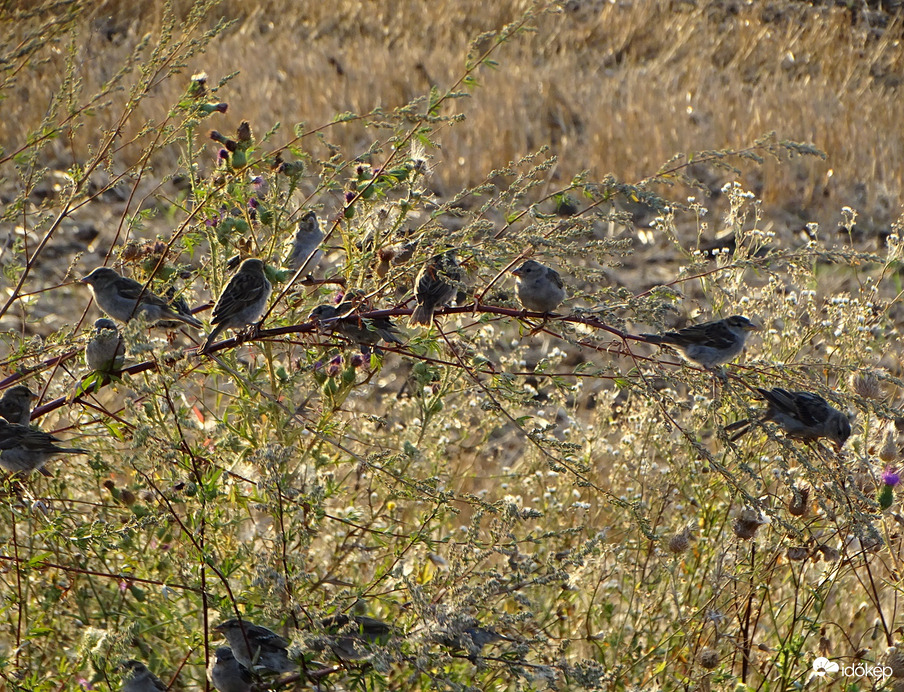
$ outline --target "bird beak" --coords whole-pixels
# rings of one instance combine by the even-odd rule
[[[519,277],[523,274],[523,270],[520,268],[515,269],[511,270],[511,274],[517,277]]]
[[[762,326],[756,323],[751,321],[750,325],[747,328],[748,331],[760,331],[762,330]]]

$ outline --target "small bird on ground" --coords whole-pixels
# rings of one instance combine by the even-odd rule
[[[296,670],[297,666],[289,659],[287,651],[289,644],[287,640],[266,628],[233,618],[222,623],[213,628],[227,639],[233,655],[237,662],[251,671],[261,668],[276,673],[282,673]]]
[[[167,686],[142,663],[136,660],[127,660],[120,667],[123,671],[123,685],[120,692],[159,692],[167,690]]]
[[[249,670],[238,661],[229,647],[218,647],[215,652],[215,661],[209,666],[208,676],[215,689],[219,692],[250,692],[253,678]]]
[[[789,437],[806,441],[814,441],[820,438],[828,438],[840,449],[852,433],[850,422],[846,415],[832,406],[820,395],[804,391],[791,391],[781,388],[766,389],[756,388],[767,403],[767,409],[758,420],[775,422]],[[735,432],[730,439],[735,441],[751,430],[753,423],[752,419],[744,419],[726,426],[726,432]]]
[[[95,333],[86,346],[85,353],[85,361],[90,370],[102,372],[116,372],[122,369],[125,357],[125,345],[116,325],[111,319],[101,318],[94,322]]]
[[[338,332],[350,340],[361,345],[365,353],[369,352],[371,346],[376,346],[381,341],[398,344],[404,343],[398,338],[399,331],[388,317],[372,318],[363,319],[356,314],[356,306],[351,302],[344,302],[336,306],[325,304],[316,306],[309,315],[308,319],[320,323],[326,330]],[[370,309],[364,306],[365,313]]]
[[[516,292],[519,300],[524,308],[531,311],[545,313],[552,313],[562,302],[567,295],[560,275],[554,270],[534,260],[527,260],[519,267],[511,272],[516,278]]]
[[[204,326],[192,316],[178,313],[165,300],[134,280],[121,276],[113,269],[106,267],[98,267],[79,281],[88,285],[99,308],[109,316],[124,323],[142,314],[150,327],[164,320],[174,320],[198,328]]]
[[[77,448],[63,448],[55,444],[62,441],[50,434],[24,425],[8,423],[0,419],[0,468],[13,473],[38,471],[47,476],[52,475],[42,467],[52,457],[62,454],[89,454],[88,450]]]
[[[691,326],[680,330],[659,335],[649,334],[640,334],[644,341],[652,344],[673,346],[688,360],[698,364],[704,368],[712,370],[731,361],[743,351],[749,332],[761,329],[746,317],[736,315],[724,319]]]
[[[415,281],[415,296],[417,304],[409,320],[410,326],[419,324],[428,326],[432,324],[435,310],[451,301],[457,295],[457,288],[454,284],[461,281],[462,276],[461,267],[456,261],[454,249],[433,257],[422,267]]]
[[[222,291],[213,309],[211,322],[214,326],[201,349],[204,353],[223,330],[229,328],[238,330],[256,323],[263,314],[272,291],[272,285],[266,276],[263,262],[259,259],[251,258],[244,260]]]
[[[393,632],[393,628],[385,622],[366,616],[338,614],[321,620],[321,624],[329,635],[329,646],[338,658],[349,661],[368,659],[372,654],[371,647],[375,644],[385,644]]]
[[[38,397],[26,385],[17,385],[5,391],[0,399],[0,417],[11,423],[27,427],[30,422],[32,408],[31,403]]]
[[[320,227],[315,211],[308,211],[298,223],[292,245],[284,262],[285,267],[292,270],[299,270],[306,262],[305,271],[311,275],[322,259],[323,253],[320,246],[325,236]]]

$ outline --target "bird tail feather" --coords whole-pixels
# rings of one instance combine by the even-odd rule
[[[412,314],[409,320],[409,325],[419,325],[431,326],[433,319],[433,311],[423,305],[417,305]]]

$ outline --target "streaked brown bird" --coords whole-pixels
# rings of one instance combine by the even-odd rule
[[[435,310],[450,302],[456,296],[457,290],[456,284],[462,280],[462,270],[456,259],[454,250],[450,250],[433,257],[423,266],[415,281],[415,296],[417,304],[409,320],[410,325],[421,325],[430,326],[433,322]]]
[[[89,454],[88,450],[77,448],[67,448],[56,446],[61,440],[50,434],[27,426],[0,421],[0,468],[13,473],[40,471],[44,476],[52,475],[42,467],[52,457],[63,454]]]
[[[109,316],[124,323],[142,314],[150,327],[164,320],[175,320],[199,329],[203,326],[198,320],[189,315],[183,315],[174,310],[167,301],[155,294],[137,281],[121,276],[113,269],[106,267],[98,267],[79,281],[88,285],[99,308]]]
[[[214,326],[201,349],[201,353],[207,351],[218,335],[225,329],[229,328],[239,330],[256,323],[263,314],[272,291],[272,285],[266,276],[263,261],[255,258],[249,258],[244,260],[222,291],[213,309],[211,324]]]
[[[679,330],[658,335],[650,334],[640,334],[644,341],[652,344],[673,346],[688,360],[698,364],[706,369],[712,370],[729,362],[738,356],[743,350],[750,331],[757,331],[761,328],[745,317],[736,315],[727,318],[691,326]]]

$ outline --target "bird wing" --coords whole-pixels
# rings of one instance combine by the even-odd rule
[[[723,321],[716,321],[692,326],[673,332],[668,332],[661,337],[665,343],[670,343],[682,346],[699,345],[721,350],[732,347],[737,342],[737,337]]]
[[[288,649],[290,642],[274,632],[264,627],[245,622],[244,627],[249,639],[253,645],[252,639],[261,643],[280,649]]]
[[[168,308],[167,302],[155,294],[140,283],[132,279],[125,277],[119,277],[113,284],[119,296],[125,299],[138,301],[140,298],[141,302]]]
[[[793,418],[808,427],[817,427],[825,421],[829,407],[827,403],[821,396],[808,392],[793,392],[780,388],[774,388],[770,390],[759,389],[765,400],[778,411]]]
[[[548,277],[558,288],[563,289],[565,288],[564,283],[559,273],[549,267],[548,272]]]

